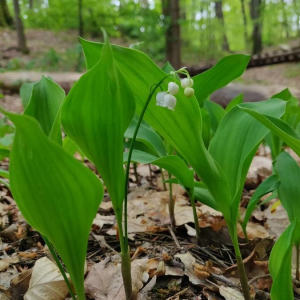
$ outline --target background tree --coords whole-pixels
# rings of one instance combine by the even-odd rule
[[[224,18],[223,11],[223,7],[222,0],[218,0],[216,1],[215,2],[215,10],[216,16],[219,21],[221,25],[222,34],[223,38],[222,49],[229,52],[230,50],[228,41],[226,33]]]
[[[25,35],[23,23],[20,14],[20,8],[18,0],[13,0],[15,16],[15,21],[17,33],[18,41],[18,46],[19,50],[23,53],[28,53],[29,51],[28,47],[27,49],[26,37]]]
[[[9,11],[6,0],[0,0],[0,27],[12,26],[13,24],[13,19],[10,14]]]
[[[180,25],[180,11],[179,0],[162,0],[163,8],[163,14],[166,19],[167,23],[166,36],[166,55],[167,59],[175,69],[179,69],[181,66],[181,48]]]
[[[253,21],[253,25],[252,40],[253,44],[252,53],[255,54],[259,54],[262,50],[262,16],[262,6],[263,0],[251,0],[251,17]]]

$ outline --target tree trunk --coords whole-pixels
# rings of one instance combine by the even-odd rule
[[[6,0],[0,0],[0,27],[5,27],[14,25],[13,24],[13,19],[10,14],[8,8]]]
[[[163,12],[164,16],[167,20],[166,41],[166,53],[167,59],[170,63],[177,71],[181,66],[181,49],[180,26],[179,22],[180,16],[180,11],[179,0],[163,0],[162,2],[163,8]]]
[[[241,0],[241,9],[243,17],[244,32],[244,36],[245,46],[247,46],[248,40],[248,32],[247,30],[248,26],[246,13],[245,8],[245,0]]]
[[[78,32],[80,37],[83,37],[84,35],[84,26],[83,22],[82,9],[82,0],[78,0],[78,17],[79,25],[78,30],[79,30]]]
[[[251,0],[251,17],[253,21],[253,31],[252,35],[253,45],[252,54],[257,54],[261,53],[262,49],[262,1],[264,0]]]
[[[27,47],[26,42],[26,38],[25,36],[23,23],[20,16],[20,9],[18,0],[13,0],[15,16],[15,21],[18,39],[18,46],[19,50],[23,53],[29,53],[29,49]]]
[[[29,0],[29,9],[32,10],[33,10],[33,3],[34,1],[33,0]]]
[[[228,41],[227,36],[225,30],[225,25],[223,11],[222,0],[219,0],[215,1],[215,10],[216,16],[218,19],[222,27],[223,35],[222,49],[229,52],[230,50]]]

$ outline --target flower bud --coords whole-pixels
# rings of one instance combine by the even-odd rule
[[[179,86],[175,83],[173,82],[169,82],[168,87],[168,93],[171,95],[175,95],[177,94],[179,90]]]
[[[182,78],[181,84],[182,88],[190,88],[192,87],[194,83],[192,78],[184,78],[183,80]]]
[[[156,105],[159,106],[164,106],[165,108],[164,102],[164,98],[167,94],[167,92],[158,92],[156,96]]]
[[[176,105],[177,99],[172,95],[168,94],[164,96],[164,106],[168,108],[169,109],[174,110],[174,108]]]
[[[194,89],[190,87],[186,87],[188,88],[185,88],[184,93],[184,95],[188,97],[192,97],[194,94]]]

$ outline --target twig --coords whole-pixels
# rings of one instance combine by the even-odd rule
[[[183,289],[183,290],[168,298],[165,300],[171,300],[180,299],[177,297],[185,293],[188,289],[189,288],[187,288]]]
[[[175,243],[178,249],[179,248],[181,247],[178,240],[173,231],[170,225],[168,225],[168,228],[172,237],[173,238]]]
[[[248,282],[249,285],[253,284],[256,280],[263,278],[267,278],[270,277],[270,274],[263,274],[265,275],[261,275],[257,276],[250,280]]]

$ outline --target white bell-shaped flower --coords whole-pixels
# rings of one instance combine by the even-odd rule
[[[161,106],[165,107],[164,102],[164,98],[167,94],[168,93],[164,91],[162,92],[158,92],[156,96],[156,104],[157,106]]]
[[[172,95],[168,94],[164,96],[164,106],[168,108],[169,109],[174,110],[174,108],[176,105],[177,99]]]
[[[168,93],[171,95],[175,95],[177,94],[179,90],[179,86],[175,83],[173,82],[169,82],[168,87]]]
[[[190,88],[192,87],[194,83],[192,78],[184,78],[183,80],[182,78],[181,84],[182,88]]]
[[[190,87],[186,87],[188,88],[185,88],[184,93],[185,96],[190,97],[194,96],[194,89]]]

